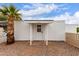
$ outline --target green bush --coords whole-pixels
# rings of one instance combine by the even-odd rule
[[[3,16],[0,15],[0,21],[6,21],[7,19],[7,17]]]
[[[79,33],[79,27],[77,27],[77,33]]]

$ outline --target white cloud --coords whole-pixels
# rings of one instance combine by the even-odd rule
[[[66,13],[62,15],[54,17],[55,20],[65,20],[66,22],[66,24],[79,24],[79,12],[75,12],[75,14],[71,16],[71,15],[68,14],[70,13]]]
[[[27,10],[22,10],[24,9],[20,10],[20,12],[22,15],[27,17],[28,16],[40,15],[41,14],[51,12],[53,10],[57,9],[59,7],[54,4],[33,4],[33,7],[37,7],[35,9]],[[25,7],[25,6],[24,5],[24,7]]]
[[[30,10],[22,10],[24,9],[20,10],[20,12],[22,15],[23,20],[30,19],[30,18],[35,19],[36,19],[36,15],[45,14],[43,13],[48,13],[54,10],[58,10],[56,11],[59,12],[58,9],[60,10],[64,10],[68,8],[64,7],[65,5],[66,4],[62,5],[50,4],[40,4],[36,3],[31,5],[30,6],[26,4],[26,6],[25,4],[23,8],[25,8],[23,9],[30,8]],[[49,17],[50,18],[45,18],[46,19],[53,19]],[[41,19],[45,19],[43,18],[41,18]],[[33,16],[33,17],[32,18],[32,16]]]
[[[74,16],[79,17],[79,11],[77,12],[76,12]]]
[[[65,20],[66,22],[66,24],[79,24],[79,11],[75,12],[72,16],[67,12],[66,12],[63,14],[53,17],[54,16],[50,17],[48,17],[44,18],[46,17],[40,18],[41,17],[37,18],[36,15],[44,14],[42,13],[48,13],[54,10],[58,9],[62,10],[60,9],[66,10],[68,8],[64,7],[61,7],[64,5],[59,6],[54,4],[32,4],[32,8],[34,9],[28,10],[22,10],[24,9],[20,10],[20,12],[23,16],[23,18],[22,16],[23,20],[31,20],[29,19],[33,20],[37,20],[35,19],[42,20]],[[25,5],[24,8],[28,8],[27,7],[29,8],[29,6]],[[33,17],[32,18],[32,16],[33,16]]]

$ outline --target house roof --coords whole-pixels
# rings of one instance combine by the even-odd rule
[[[55,21],[53,20],[23,20],[26,21]]]
[[[41,23],[45,24],[53,22],[53,20],[25,20],[23,20],[28,22],[26,23]]]

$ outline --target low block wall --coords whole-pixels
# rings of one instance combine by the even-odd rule
[[[79,48],[79,34],[75,33],[66,33],[66,41],[67,43],[76,47]]]
[[[6,37],[4,31],[4,30],[1,26],[0,29],[0,43],[6,42]]]

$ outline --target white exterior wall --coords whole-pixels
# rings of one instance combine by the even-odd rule
[[[65,22],[63,21],[54,21],[54,22],[48,25],[48,38],[49,40],[58,41],[65,41]]]
[[[45,33],[48,33],[48,34],[45,34],[45,39],[47,38],[48,40],[53,40],[53,41],[64,41],[65,40],[65,24],[64,21],[54,21],[52,23],[48,24],[48,27],[47,27],[48,29],[46,31],[49,31]],[[14,33],[15,33],[15,40],[30,40],[30,28],[29,28],[30,26],[29,26],[29,23],[27,21],[20,21],[19,22],[17,21],[17,22],[16,21],[14,26],[15,27],[15,32]],[[46,28],[45,28],[46,29]],[[45,31],[44,31],[45,32]],[[33,40],[33,39],[32,40]]]
[[[15,32],[14,31],[15,36],[15,40],[29,40],[30,39],[29,35],[30,37],[30,32],[29,27],[30,27],[28,23],[21,21],[17,22],[19,21],[16,21],[14,26]]]

